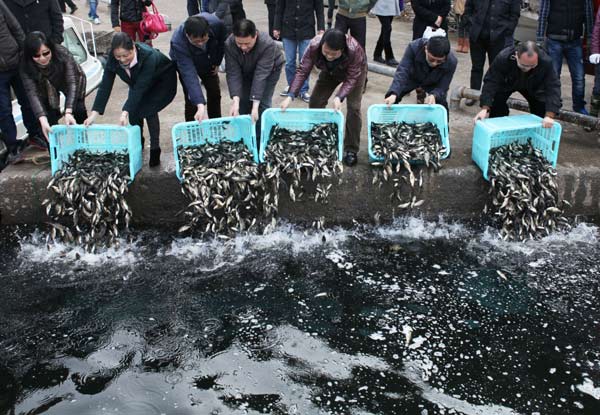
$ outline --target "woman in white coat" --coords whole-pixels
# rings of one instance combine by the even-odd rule
[[[388,65],[396,68],[399,62],[395,59],[391,43],[392,22],[394,17],[400,15],[402,11],[399,0],[378,0],[370,13],[375,14],[378,18],[381,24],[381,29],[374,53],[374,61]],[[382,53],[385,53],[385,59],[383,58]]]

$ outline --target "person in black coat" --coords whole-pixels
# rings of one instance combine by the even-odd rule
[[[411,3],[415,16],[413,23],[413,40],[415,40],[423,37],[423,33],[428,25],[434,28],[443,28],[447,34],[448,28],[447,17],[451,8],[451,0],[412,0]]]
[[[94,102],[91,114],[83,123],[87,126],[92,125],[97,116],[103,113],[111,93],[116,74],[130,87],[128,97],[123,106],[119,124],[125,126],[129,124],[142,126],[143,118],[147,121],[151,145],[149,166],[153,167],[159,164],[161,151],[159,140],[160,126],[158,112],[165,108],[174,99],[177,89],[177,79],[175,66],[170,59],[157,50],[143,43],[134,43],[128,35],[122,32],[114,35],[111,45],[111,51],[105,67],[103,77]]]
[[[435,36],[428,39],[418,39],[411,42],[408,46],[394,76],[393,82],[385,96],[385,104],[390,105],[400,102],[403,97],[415,89],[421,89],[425,92],[424,104],[441,104],[448,110],[447,97],[448,90],[457,66],[457,59],[451,51],[448,38],[444,36]]]
[[[506,101],[516,90],[529,102],[530,112],[543,118],[542,126],[549,129],[553,124],[553,120],[560,110],[561,104],[561,98],[560,81],[555,71],[550,57],[532,41],[522,43],[516,47],[508,47],[501,51],[493,62],[485,76],[480,101],[481,110],[476,116],[475,121],[491,117],[507,116],[510,112]]]
[[[490,65],[501,50],[514,44],[513,36],[520,16],[520,0],[467,0],[464,14],[467,24],[470,42],[470,53],[472,65],[470,83],[470,89],[480,90],[486,55]],[[467,99],[467,105],[473,105],[475,101]]]
[[[43,32],[54,44],[61,44],[63,41],[63,34],[64,30],[62,14],[57,0],[6,0],[6,4],[21,26],[25,34],[35,31]]]

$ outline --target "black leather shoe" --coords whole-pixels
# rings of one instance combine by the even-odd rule
[[[374,61],[378,63],[384,64],[386,63],[386,59],[385,61],[382,56],[375,56],[373,59]]]
[[[149,167],[154,167],[159,165],[160,164],[160,160],[161,150],[160,148],[156,149],[152,149],[150,150],[150,154]]]
[[[396,59],[392,58],[385,60],[385,63],[387,66],[396,67],[400,64],[399,63]]]
[[[357,161],[357,155],[355,152],[351,151],[347,151],[343,159],[345,165],[347,165],[349,167],[356,165]]]
[[[471,106],[475,105],[476,101],[472,99],[466,99],[465,101],[465,105],[470,107]]]

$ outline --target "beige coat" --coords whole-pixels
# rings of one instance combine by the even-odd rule
[[[453,6],[455,14],[463,15],[465,10],[465,6],[466,0],[454,0],[454,6]]]

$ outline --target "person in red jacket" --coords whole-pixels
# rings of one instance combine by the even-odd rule
[[[305,52],[289,90],[288,97],[281,102],[281,110],[286,110],[292,99],[297,97],[302,86],[314,66],[321,70],[309,102],[309,108],[324,108],[337,87],[341,84],[333,101],[333,108],[337,111],[341,110],[342,102],[346,99],[347,111],[344,138],[344,163],[348,166],[356,165],[359,148],[362,123],[361,112],[361,104],[367,69],[367,61],[365,51],[356,39],[337,29],[329,29],[321,36],[314,37]]]

